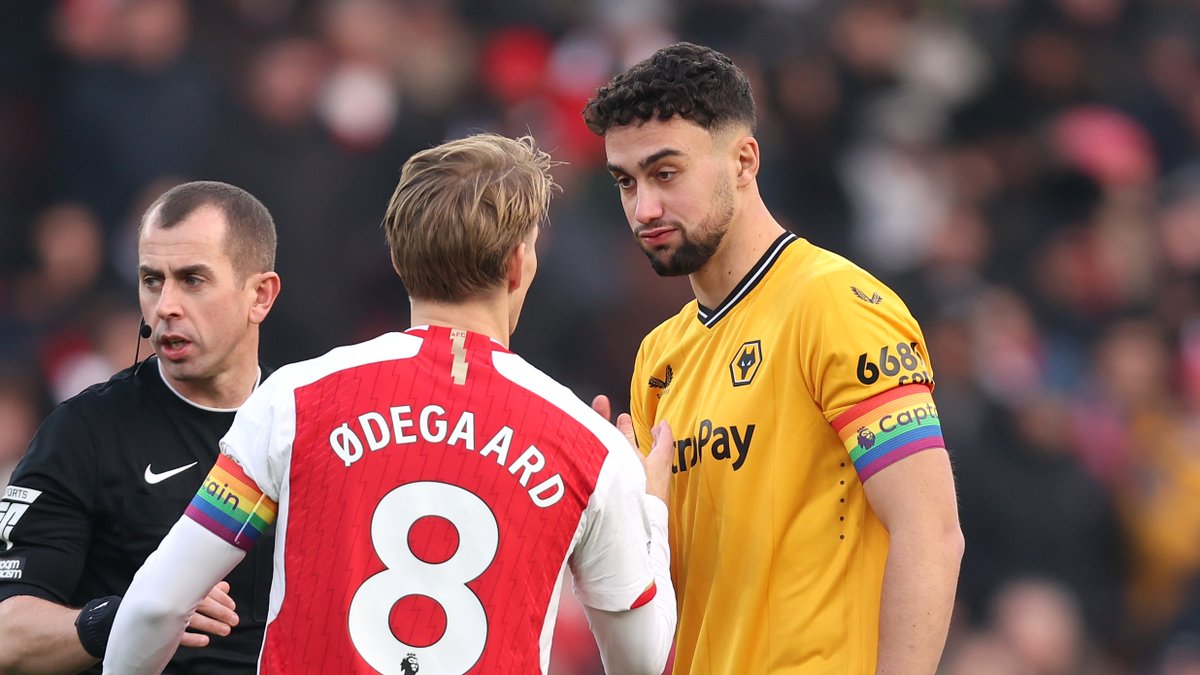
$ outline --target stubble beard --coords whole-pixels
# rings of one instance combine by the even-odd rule
[[[727,184],[721,183],[715,192],[710,212],[695,230],[694,234],[690,234],[677,222],[671,224],[676,227],[682,239],[682,243],[672,251],[662,247],[650,250],[642,249],[649,260],[653,270],[660,276],[669,277],[690,275],[700,270],[716,252],[728,230],[734,214],[734,208],[731,190]]]

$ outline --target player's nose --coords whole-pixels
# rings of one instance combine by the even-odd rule
[[[662,200],[650,190],[644,190],[639,192],[634,214],[637,221],[641,224],[646,225],[659,220],[663,217],[663,209]]]

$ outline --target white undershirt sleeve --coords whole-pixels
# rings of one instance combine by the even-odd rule
[[[643,494],[643,503],[650,526],[650,561],[656,587],[655,596],[649,603],[629,611],[606,611],[583,605],[597,643],[606,673],[642,673],[661,675],[665,667],[674,636],[677,618],[676,598],[670,576],[670,559],[667,527],[668,515],[666,503],[655,497]]]
[[[214,585],[221,581],[245,557],[245,551],[225,541],[185,515],[177,522],[137,573],[123,598],[112,627],[103,664],[103,673],[119,675],[161,672],[175,653],[192,614]]]

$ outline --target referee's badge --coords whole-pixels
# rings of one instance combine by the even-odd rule
[[[4,546],[2,553],[10,550],[14,545],[11,539],[11,532],[25,513],[43,492],[14,485],[10,485],[5,488],[0,504],[0,544]],[[0,565],[0,579],[20,579],[20,564],[15,567]],[[15,577],[13,573],[15,568]]]
[[[751,383],[760,367],[763,359],[761,340],[754,340],[743,343],[735,354],[729,366],[733,386],[738,387],[747,385]]]

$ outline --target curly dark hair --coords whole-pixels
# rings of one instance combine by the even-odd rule
[[[746,124],[753,130],[756,125],[756,109],[748,77],[726,56],[708,47],[682,42],[663,48],[598,89],[583,110],[583,117],[590,131],[603,136],[610,128],[643,123],[652,119],[666,121],[676,116],[693,122],[710,131],[736,122]]]

